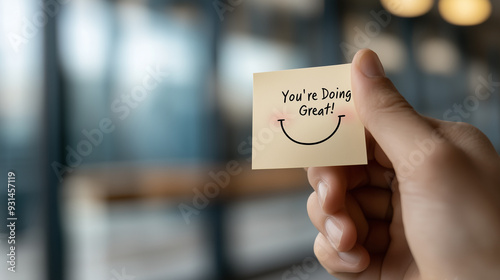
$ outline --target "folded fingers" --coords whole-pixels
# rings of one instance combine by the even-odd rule
[[[370,262],[370,258],[366,250],[360,245],[356,245],[348,251],[340,252],[331,245],[327,237],[326,237],[321,233],[319,233],[315,241],[314,248],[314,252],[322,266],[331,274],[334,275],[338,273],[358,273],[366,269]]]
[[[357,240],[357,232],[355,223],[348,212],[345,208],[338,211],[333,215],[326,214],[322,209],[320,205],[318,196],[316,192],[313,192],[308,199],[307,206],[309,216],[313,224],[327,239],[336,250],[345,251],[351,250]]]

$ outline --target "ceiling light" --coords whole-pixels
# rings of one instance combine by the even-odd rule
[[[417,17],[425,14],[432,8],[434,0],[381,0],[382,6],[388,11],[397,16],[404,17]]]
[[[467,26],[472,25],[476,25],[481,23],[488,19],[491,13],[492,9],[491,4],[489,0],[441,0],[439,3],[439,10],[443,18],[450,23],[457,25]]]

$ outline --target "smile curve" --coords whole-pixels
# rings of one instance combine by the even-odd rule
[[[302,145],[316,145],[322,143],[326,141],[334,135],[337,131],[340,126],[342,117],[345,117],[345,115],[339,115],[338,118],[338,123],[334,131],[328,136],[322,140],[315,142],[304,142],[298,141],[289,136],[287,132],[285,130],[283,123],[286,120],[284,119],[280,119],[277,121],[279,121],[283,132],[288,138],[289,139],[295,143]]]

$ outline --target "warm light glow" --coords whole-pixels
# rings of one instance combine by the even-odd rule
[[[403,71],[406,64],[407,51],[402,40],[398,37],[393,35],[387,34],[380,34],[372,39],[372,40],[368,46],[371,49],[376,52],[383,64],[386,72],[391,72],[396,73],[400,71]]]
[[[434,0],[381,0],[382,6],[388,11],[397,16],[404,17],[415,17],[423,15],[431,9],[433,5]]]
[[[457,47],[449,40],[442,38],[429,38],[420,41],[417,46],[416,53],[417,62],[422,69],[429,74],[446,75],[452,75],[459,69],[460,59],[460,53]]]
[[[491,13],[492,8],[489,0],[441,0],[439,3],[439,10],[443,18],[449,22],[456,25],[476,25],[481,23],[488,19]]]

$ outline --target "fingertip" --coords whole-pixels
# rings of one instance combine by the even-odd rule
[[[343,263],[346,268],[350,270],[348,272],[358,273],[365,270],[368,266],[370,262],[370,258],[368,253],[362,245],[356,244],[350,251],[346,252],[337,252],[339,258]]]
[[[317,191],[316,191],[318,195],[318,200],[321,208],[324,209],[326,199],[328,195],[328,189],[329,189],[328,185],[324,182],[320,180],[317,186]]]
[[[316,237],[313,247],[313,249],[315,254],[318,259],[328,259],[333,251],[334,251],[333,248],[325,236],[320,232]]]
[[[356,53],[353,59],[354,71],[358,71],[366,77],[370,78],[379,77],[385,77],[385,71],[381,62],[377,54],[369,49],[362,49]]]
[[[347,211],[344,209],[338,213],[334,215],[327,217],[324,222],[324,232],[332,245],[339,251],[350,251],[355,245],[358,239],[358,230],[352,218]]]
[[[352,62],[353,65],[355,66],[359,65],[359,61],[364,54],[371,51],[371,49],[365,48],[358,50],[353,57]]]
[[[328,239],[333,246],[338,249],[342,249],[340,247],[342,238],[344,234],[344,223],[338,219],[337,219],[333,217],[328,217],[325,221],[325,228],[327,235]]]
[[[314,253],[321,264],[329,273],[333,275],[341,273],[358,273],[364,271],[369,265],[370,261],[370,257],[368,253],[361,245],[357,245],[347,252],[340,252],[334,249],[323,234],[319,233],[314,243]]]
[[[339,211],[344,207],[345,195],[347,184],[346,172],[344,167],[309,167],[308,178],[310,183],[317,193],[323,211],[328,214],[334,214]]]

